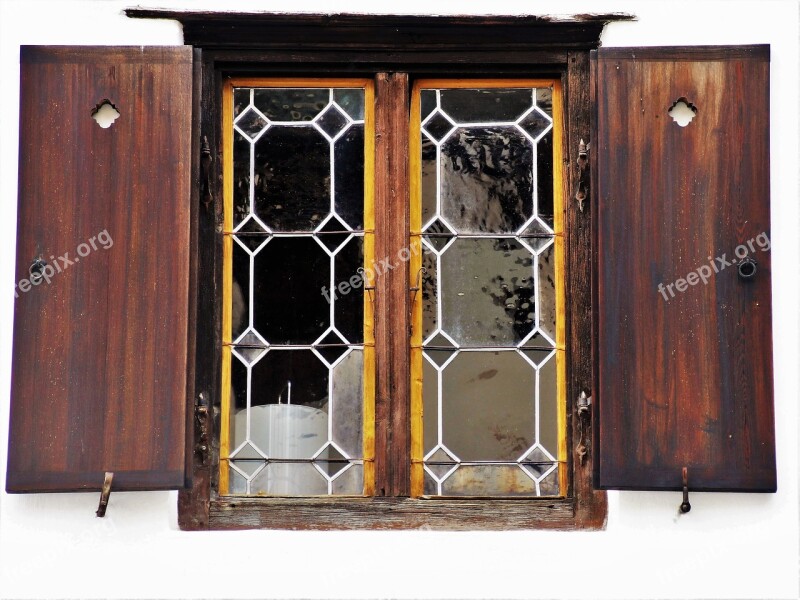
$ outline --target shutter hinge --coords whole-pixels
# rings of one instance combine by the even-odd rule
[[[195,416],[197,427],[195,452],[199,457],[201,465],[204,465],[208,457],[209,445],[208,402],[204,393],[201,392],[197,397],[195,405]]]
[[[576,162],[578,166],[578,175],[577,188],[575,198],[577,200],[579,211],[583,213],[584,205],[584,201],[588,199],[590,186],[589,177],[589,161],[588,156],[590,149],[590,144],[581,139],[578,148],[578,154]]]
[[[211,167],[213,160],[211,149],[206,135],[203,139],[200,152],[200,199],[207,208],[212,203],[213,199],[212,181],[211,172]]]
[[[580,434],[579,441],[576,451],[581,465],[585,463],[586,457],[588,453],[588,448],[586,442],[586,435],[591,413],[590,409],[592,400],[592,397],[585,392],[587,391],[581,391],[578,397],[576,405],[576,411],[579,421]]]

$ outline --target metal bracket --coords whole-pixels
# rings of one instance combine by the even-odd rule
[[[104,482],[102,488],[99,505],[95,515],[101,518],[105,516],[110,497],[111,489],[114,473],[112,472],[105,472]]]
[[[584,206],[584,202],[589,196],[589,161],[588,156],[590,148],[590,144],[581,139],[579,143],[578,152],[578,156],[576,162],[578,166],[578,182],[575,197],[578,203],[579,212],[583,212]]]
[[[684,466],[682,469],[682,471],[683,500],[679,508],[680,512],[683,514],[688,513],[691,509],[691,505],[689,501],[688,490],[688,468]]]

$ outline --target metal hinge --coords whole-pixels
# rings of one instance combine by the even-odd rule
[[[197,427],[195,452],[199,457],[201,464],[205,464],[208,457],[209,447],[209,431],[208,414],[209,408],[208,401],[204,393],[201,392],[197,397],[195,405],[195,418]]]
[[[584,201],[588,199],[590,186],[589,177],[589,161],[588,157],[590,149],[590,144],[581,139],[579,143],[578,154],[576,162],[578,166],[578,179],[575,197],[578,203],[579,212],[583,212],[584,205]]]
[[[584,464],[588,452],[588,448],[586,442],[586,436],[588,425],[591,415],[591,409],[592,397],[585,391],[581,391],[577,399],[576,406],[576,411],[579,421],[580,436],[576,451],[581,465]]]

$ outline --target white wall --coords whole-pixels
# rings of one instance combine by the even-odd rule
[[[481,12],[489,7],[505,14],[622,11],[637,13],[638,22],[610,25],[602,39],[606,46],[772,43],[772,210],[776,404],[779,493],[772,495],[692,494],[692,513],[678,518],[679,493],[611,493],[608,530],[597,533],[525,532],[501,533],[365,532],[298,533],[274,531],[186,533],[177,530],[176,493],[113,494],[107,518],[94,517],[98,494],[0,496],[0,598],[188,597],[375,597],[778,598],[798,598],[798,338],[798,10],[796,2],[558,2],[507,1],[487,4],[450,0],[436,3],[435,13]],[[73,2],[0,0],[0,270],[0,413],[0,481],[5,479],[12,331],[18,130],[18,46],[22,44],[180,44],[181,30],[175,23],[129,20],[120,14],[124,1]],[[369,12],[432,12],[430,0],[405,0],[399,7],[360,0],[295,0],[291,3],[204,2],[205,8]],[[144,1],[147,6],[189,6],[188,1]],[[211,550],[220,558],[209,563]]]

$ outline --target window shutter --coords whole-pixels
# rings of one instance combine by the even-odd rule
[[[114,473],[113,490],[171,489],[185,486],[186,467],[188,308],[189,288],[192,53],[190,47],[142,48],[23,47],[21,54],[21,114],[18,228],[16,280],[39,280],[37,285],[22,283],[16,287],[10,439],[6,489],[10,492],[100,490],[107,470]],[[91,116],[107,100],[120,114],[110,127],[102,128]]]
[[[655,48],[610,48],[592,52],[592,72],[596,109],[592,147],[595,199],[595,321],[597,364],[595,415],[596,484],[603,489],[682,489],[682,469],[686,467],[689,490],[770,492],[776,490],[772,365],[769,194],[769,46],[742,47]],[[693,119],[685,126],[678,125],[667,112],[675,105]]]

